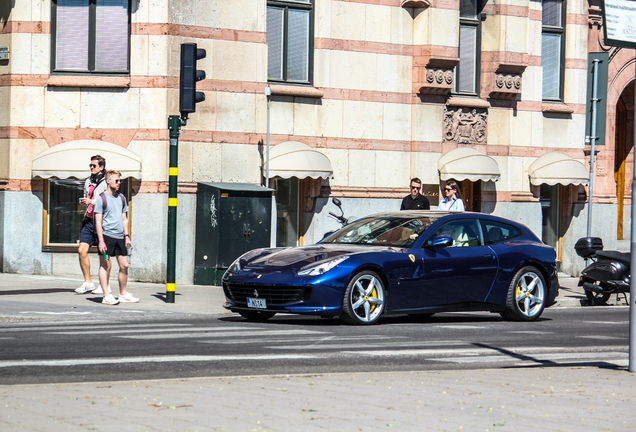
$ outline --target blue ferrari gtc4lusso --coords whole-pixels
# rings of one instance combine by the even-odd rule
[[[224,307],[250,320],[266,320],[278,313],[306,314],[338,317],[347,324],[374,324],[385,314],[429,314],[453,311],[488,311],[500,313],[506,320],[535,321],[546,307],[554,303],[559,287],[555,261],[555,250],[542,242],[524,225],[500,217],[477,213],[454,213],[434,211],[402,211],[383,213],[365,217],[345,226],[314,245],[288,248],[270,248],[253,250],[241,256],[230,266],[223,277],[223,288],[227,300]]]

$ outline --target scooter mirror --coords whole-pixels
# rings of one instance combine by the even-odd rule
[[[332,201],[336,206],[341,207],[341,202],[340,200],[336,198],[332,198]]]

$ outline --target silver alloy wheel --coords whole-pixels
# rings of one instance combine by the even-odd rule
[[[368,323],[375,321],[383,311],[384,301],[384,290],[381,281],[375,275],[363,273],[356,279],[350,292],[350,297],[349,301],[353,312],[361,322]]]
[[[531,318],[542,311],[544,302],[545,292],[544,284],[542,279],[535,271],[528,271],[519,276],[515,291],[515,301],[520,312],[527,317]]]

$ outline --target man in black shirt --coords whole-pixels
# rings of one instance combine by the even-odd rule
[[[429,210],[430,206],[429,202],[427,198],[420,194],[421,188],[421,180],[418,178],[412,178],[410,184],[410,189],[411,193],[404,198],[401,205],[401,210]]]

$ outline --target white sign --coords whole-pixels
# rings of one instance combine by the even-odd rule
[[[620,45],[625,44],[636,44],[636,1],[624,0],[605,0],[604,5],[604,26],[606,42],[611,45],[617,44],[611,42],[616,42]]]

